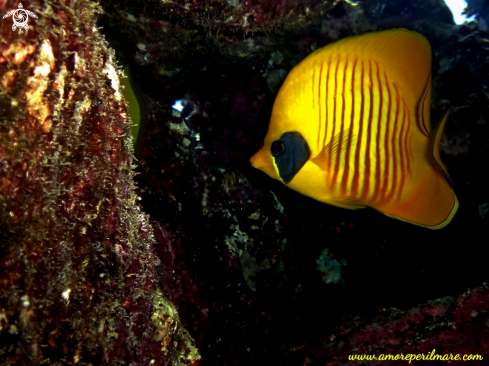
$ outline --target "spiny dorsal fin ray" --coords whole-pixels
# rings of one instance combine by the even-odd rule
[[[406,29],[393,29],[380,32],[374,32],[348,38],[332,43],[317,51],[317,55],[342,54],[347,55],[351,59],[367,59],[373,62],[378,62],[388,74],[392,83],[403,86],[403,93],[414,101],[416,101],[426,93],[426,83],[429,78],[431,70],[431,48],[427,39],[420,34]],[[426,99],[429,101],[429,94]]]

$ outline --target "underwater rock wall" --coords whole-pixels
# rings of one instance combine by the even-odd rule
[[[323,337],[315,342],[299,344],[286,350],[287,365],[302,365],[306,364],[321,365],[358,365],[361,359],[353,359],[352,356],[375,356],[375,359],[362,359],[370,365],[382,365],[387,363],[389,359],[379,360],[380,354],[397,357],[389,362],[409,362],[400,360],[399,355],[413,357],[410,363],[417,364],[439,364],[441,359],[435,357],[449,357],[443,361],[453,359],[458,354],[461,360],[464,355],[482,355],[482,359],[471,361],[481,363],[485,362],[489,343],[489,315],[487,309],[489,294],[487,286],[484,285],[474,290],[469,290],[456,299],[449,297],[438,299],[405,311],[393,308],[387,309],[379,309],[379,315],[363,319],[357,318],[343,324],[336,332]]]
[[[93,3],[84,0],[72,2],[24,2],[23,6],[38,15],[38,19],[30,19],[28,31],[13,31],[5,19],[0,26],[0,165],[0,364],[108,364],[121,362],[125,364],[189,364],[200,358],[190,336],[181,326],[175,308],[155,286],[155,268],[159,262],[151,249],[155,239],[147,215],[140,210],[133,180],[132,145],[126,107],[119,93],[119,72],[113,55],[94,21],[101,9]],[[19,4],[1,2],[1,14]]]
[[[206,0],[200,1],[179,0],[175,1],[162,1],[159,6],[161,10],[179,19],[207,29],[220,30],[229,30],[245,32],[268,31],[272,30],[278,26],[291,29],[300,29],[314,22],[328,10],[343,0],[328,0],[324,1],[312,0],[280,0],[244,1],[236,0],[216,1]]]

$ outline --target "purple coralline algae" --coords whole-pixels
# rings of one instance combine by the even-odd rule
[[[401,362],[400,355],[414,357],[410,363],[436,365],[442,361],[453,361],[457,355],[461,361],[485,364],[487,357],[487,350],[489,346],[489,314],[487,306],[489,299],[489,288],[484,285],[478,289],[468,291],[456,299],[451,297],[442,298],[423,305],[417,306],[405,311],[393,308],[389,309],[379,309],[379,314],[367,319],[355,319],[344,324],[334,333],[326,335],[320,340],[305,343],[287,348],[285,352],[288,356],[286,365],[358,365],[362,358],[353,358],[357,356],[368,356],[362,360],[370,365],[384,365],[389,358],[379,359],[380,355],[397,357],[389,362]],[[421,356],[426,358],[421,361]]]
[[[109,49],[95,22],[95,17],[102,9],[88,1],[57,3],[24,2],[23,6],[39,16],[30,22],[28,30],[13,32],[9,20],[3,20],[0,26],[0,239],[0,363],[14,365],[43,364],[109,364],[121,362],[125,364],[194,365],[200,358],[192,338],[182,324],[174,306],[157,285],[155,273],[160,261],[153,251],[155,237],[147,215],[140,210],[133,180],[133,161],[126,108],[118,89],[120,75],[113,52]],[[1,14],[18,4],[1,2]]]

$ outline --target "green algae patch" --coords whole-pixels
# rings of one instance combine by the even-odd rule
[[[177,361],[176,365],[185,365],[201,359],[201,357],[193,339],[186,329],[181,325],[178,313],[172,302],[165,297],[160,289],[155,292],[153,305],[155,310],[152,316],[153,323],[156,329],[155,334],[155,339],[161,342],[162,350],[165,354],[169,352],[173,353],[171,358]],[[179,342],[177,346],[173,345],[175,341]]]

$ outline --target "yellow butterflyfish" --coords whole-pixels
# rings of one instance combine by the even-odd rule
[[[125,77],[121,79],[121,83],[124,87],[122,90],[122,92],[124,99],[128,104],[128,111],[130,119],[133,124],[131,127],[131,133],[133,137],[133,146],[136,147],[140,133],[141,125],[143,117],[142,105],[143,104],[139,102],[140,96],[139,99],[131,82],[132,77],[129,64],[127,64],[123,69]]]
[[[355,36],[332,43],[312,53],[291,70],[277,95],[264,145],[250,160],[253,166],[298,192],[324,203],[348,209],[371,207],[391,217],[432,229],[440,229],[451,221],[460,205],[449,183],[448,172],[440,157],[439,144],[448,113],[432,132],[430,125],[431,76],[431,47],[426,38],[418,33],[404,29],[394,29]]]

